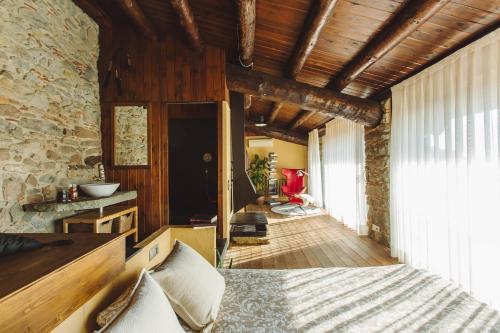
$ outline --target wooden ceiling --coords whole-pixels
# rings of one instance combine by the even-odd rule
[[[421,22],[414,22],[418,27],[399,41],[344,88],[342,93],[364,98],[379,99],[386,94],[391,86],[423,69],[463,46],[477,39],[500,26],[500,0],[443,0],[439,1],[411,0],[337,0],[331,15],[320,31],[316,43],[295,80],[319,87],[325,87],[342,73],[371,42],[395,27],[393,22],[403,15],[408,8],[426,2],[438,8]],[[255,42],[253,56],[253,70],[281,77],[290,77],[288,70],[291,57],[306,32],[308,16],[313,14],[318,5],[329,0],[256,0]],[[238,65],[238,17],[237,0],[134,0],[160,35],[175,34],[188,42],[186,32],[180,24],[172,3],[186,3],[190,6],[203,43],[226,48],[228,61]],[[276,115],[273,125],[283,128],[290,128],[299,118],[306,119],[294,130],[304,133],[323,124],[331,118],[319,113],[309,113],[294,105],[285,104]],[[129,0],[95,0],[113,19],[133,24],[118,2]],[[249,114],[251,118],[268,117],[273,106],[272,102],[253,97]]]

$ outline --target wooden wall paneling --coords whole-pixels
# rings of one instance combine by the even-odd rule
[[[108,147],[111,140],[110,119],[108,115],[109,111],[108,104],[106,103],[100,103],[101,113],[101,146],[103,153],[102,158],[102,162],[105,167],[111,165],[110,155],[108,152]],[[113,173],[109,172],[105,174],[107,179],[111,177]]]
[[[181,54],[179,48],[178,50],[179,42],[175,40],[175,59],[174,64],[175,76],[174,74],[175,82],[175,101],[180,101],[184,100],[184,89],[185,91],[184,77],[183,58]]]
[[[218,77],[217,86],[218,87],[217,94],[217,100],[228,101],[229,103],[229,91],[227,88],[225,77],[226,75],[225,67],[226,69],[226,59],[224,50],[217,48],[217,52],[218,68],[217,72],[218,74],[217,79]]]
[[[161,85],[167,81],[161,75],[161,63],[165,61],[160,57],[161,53],[160,50],[162,45],[158,43],[153,43],[155,44],[151,44],[151,49],[150,62],[152,65],[151,71],[151,75],[154,79],[149,80],[151,85],[150,88],[152,93],[151,100],[158,101],[162,101],[162,96]]]
[[[182,68],[184,85],[183,94],[183,100],[187,101],[192,100],[196,100],[194,90],[194,83],[191,79],[192,74],[196,67],[192,63],[195,59],[192,58],[198,58],[198,56],[194,55],[191,57],[188,55],[185,49],[182,49],[182,55],[181,57],[183,61],[183,66]]]
[[[163,102],[192,102],[219,101],[224,99],[224,80],[222,76],[225,70],[225,60],[224,51],[215,47],[207,46],[201,54],[194,53],[181,42],[167,37],[161,48],[161,77],[163,81],[161,89]]]
[[[178,41],[176,49],[178,53],[178,57],[182,58],[182,66],[179,70],[183,72],[183,82],[184,80],[183,90],[181,95],[182,97],[182,101],[190,101],[194,100],[193,92],[193,88],[191,82],[191,74],[193,70],[196,65],[192,62],[194,62],[193,55],[188,54],[187,50],[182,47],[181,41]]]
[[[175,55],[174,48],[171,46],[174,42],[173,38],[167,36],[165,40],[161,46],[162,53],[161,58],[161,67],[162,73],[161,78],[162,86],[161,84],[162,98],[163,101],[175,101],[175,81],[174,77],[175,73]]]
[[[206,92],[205,99],[212,99],[213,95],[214,87],[214,82],[212,74],[214,70],[213,65],[213,49],[211,48],[207,48],[205,55],[206,59],[206,71],[205,75],[206,87]]]
[[[189,75],[190,70],[189,69],[187,63],[188,60],[183,49],[180,41],[176,39],[176,70],[179,74],[179,78],[180,84],[178,87],[177,101],[186,101],[191,99],[190,89],[189,82],[187,82]]]
[[[103,97],[105,102],[141,102],[160,101],[160,96],[159,89],[160,85],[159,64],[159,44],[143,37],[129,27],[117,26],[113,29],[112,52],[121,49],[130,55],[132,63],[132,70],[127,70],[122,68],[118,68],[122,80],[123,96],[117,96],[116,85],[114,78],[110,81],[109,87],[103,91]],[[108,58],[106,63],[109,63],[110,56],[108,51]],[[116,59],[115,57],[114,69],[116,69]]]
[[[200,74],[199,81],[199,88],[198,99],[201,101],[207,100],[206,95],[206,93],[208,85],[206,79],[207,58],[205,54],[206,54],[206,50],[205,48],[205,53],[204,55],[199,58],[199,76]]]
[[[98,60],[97,64],[98,70],[98,81],[100,85],[99,93],[100,95],[100,101],[102,102],[106,101],[106,94],[110,89],[110,87],[104,89],[102,84],[104,81],[111,57],[112,53],[112,47],[108,46],[112,45],[113,37],[112,28],[106,29],[101,28],[99,31],[99,43],[100,47]],[[113,81],[110,77],[110,83]]]
[[[219,49],[213,49],[213,64],[211,67],[211,76],[213,80],[213,87],[214,85],[213,94],[213,100],[223,100],[223,87],[221,84],[222,81],[221,74],[222,67],[220,63],[220,59],[221,53]]]
[[[201,100],[201,94],[200,96],[201,91],[200,86],[200,81],[201,75],[200,70],[200,66],[195,66],[190,72],[189,70],[190,77],[192,96],[192,98],[199,101]],[[201,60],[204,57],[200,54],[197,58]]]
[[[101,56],[99,62],[99,72],[101,83],[114,50],[121,48],[130,54],[133,66],[132,70],[120,69],[120,76],[122,80],[123,96],[118,96],[114,77],[110,80],[108,88],[101,87],[103,147],[103,160],[108,181],[121,182],[121,190],[138,190],[138,197],[133,203],[139,206],[140,221],[139,226],[140,237],[143,238],[168,223],[169,212],[168,207],[168,102],[193,102],[220,101],[224,99],[225,91],[225,60],[224,51],[212,46],[207,47],[202,54],[197,54],[181,41],[177,41],[171,36],[166,36],[164,40],[158,42],[147,39],[130,27],[114,24],[112,33],[103,34],[101,41]],[[112,168],[111,158],[112,124],[111,113],[112,103],[145,102],[150,103],[150,125],[151,145],[150,150],[151,160],[149,168]]]
[[[123,176],[126,181],[127,187],[127,189],[132,190],[136,190],[138,193],[139,196],[139,191],[137,191],[135,180],[136,169],[132,169],[128,168],[130,169],[122,173]],[[137,202],[137,197],[136,200]]]

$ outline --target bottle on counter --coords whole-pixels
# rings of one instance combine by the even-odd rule
[[[68,201],[68,190],[63,188],[63,189],[60,190],[57,195],[57,201],[60,203],[67,203]]]
[[[71,201],[75,201],[78,200],[78,189],[76,184],[71,184]]]
[[[73,187],[72,185],[74,184],[69,184],[67,191],[68,202],[71,201],[72,201],[73,193]]]

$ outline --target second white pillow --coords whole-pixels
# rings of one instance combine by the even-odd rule
[[[211,327],[216,319],[225,288],[225,282],[223,276],[198,253],[187,245],[177,240],[172,251],[165,260],[151,275],[160,285],[169,299],[174,310],[193,330],[204,330]]]
[[[143,270],[132,292],[127,298],[128,302],[122,310],[114,315],[111,322],[108,322],[106,326],[97,332],[100,333],[120,333],[124,332],[131,333],[144,333],[142,332],[157,333],[167,332],[176,333],[184,333],[184,332],[169,302],[162,289],[158,284],[148,273]]]

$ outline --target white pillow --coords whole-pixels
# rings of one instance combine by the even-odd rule
[[[185,333],[179,323],[178,319],[173,310],[161,287],[158,284],[147,272],[143,270],[136,285],[135,286],[132,293],[129,297],[129,303],[123,310],[117,314],[113,320],[97,332],[116,333],[142,333],[146,332],[151,333],[161,332],[178,333]]]
[[[163,289],[169,299],[174,310],[193,330],[200,330],[209,331],[215,322],[225,288],[225,284],[224,277],[198,253],[187,245],[179,241],[176,241],[173,250],[165,260],[151,275],[159,284]]]

